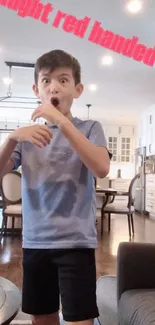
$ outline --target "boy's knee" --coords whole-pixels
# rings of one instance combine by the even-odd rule
[[[52,314],[46,315],[33,315],[32,318],[32,325],[59,325],[59,313],[57,312]]]

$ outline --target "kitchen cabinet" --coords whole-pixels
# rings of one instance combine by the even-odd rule
[[[148,128],[147,126],[148,131],[147,144],[146,148],[146,152],[147,156],[150,156],[155,155],[155,105],[153,105],[153,107],[152,105],[148,111]]]
[[[149,213],[150,217],[155,218],[155,174],[146,174],[146,186],[145,203],[145,210]]]
[[[144,113],[139,117],[139,123],[137,129],[137,140],[136,147],[138,148],[147,146],[148,136],[148,132],[149,118],[149,114],[146,110],[146,112],[142,112]]]
[[[108,147],[109,151],[113,154],[112,162],[119,163],[133,163],[134,157],[134,152],[136,145],[135,141],[136,139],[135,132],[135,128],[132,126],[106,126],[106,135]]]
[[[151,107],[144,112],[142,114],[139,120],[139,123],[137,129],[137,137],[136,146],[137,148],[142,147],[146,147],[146,156],[150,156],[155,155],[155,105],[152,105]]]

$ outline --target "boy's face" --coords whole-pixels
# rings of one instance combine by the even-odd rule
[[[39,73],[38,79],[38,83],[37,85],[33,85],[33,89],[36,96],[40,99],[42,104],[53,104],[53,99],[57,99],[58,100],[58,104],[56,107],[61,113],[67,117],[71,116],[70,115],[70,110],[74,98],[78,98],[81,94],[83,90],[83,85],[81,84],[75,85],[75,82],[73,77],[72,70],[69,68],[58,68],[51,73],[50,74],[50,70],[46,69],[42,69]]]

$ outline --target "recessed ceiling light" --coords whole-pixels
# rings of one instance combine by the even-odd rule
[[[97,85],[95,84],[90,84],[88,87],[89,90],[92,91],[92,92],[97,90]]]
[[[127,10],[134,14],[135,13],[139,12],[142,8],[142,2],[139,0],[130,0],[126,7]]]
[[[9,77],[5,77],[4,76],[3,81],[5,85],[10,85],[12,83],[12,79]]]
[[[104,65],[111,65],[113,62],[113,58],[111,56],[107,55],[105,56],[101,59],[101,63]]]

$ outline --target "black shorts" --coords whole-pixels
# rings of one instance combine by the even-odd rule
[[[95,251],[92,249],[63,249],[59,250],[43,249],[23,249],[23,274],[22,307],[23,312],[33,315],[44,315],[54,313],[59,311],[59,299],[61,295],[62,314],[65,321],[80,321],[89,319],[93,319],[99,316],[96,300],[96,278]]]

